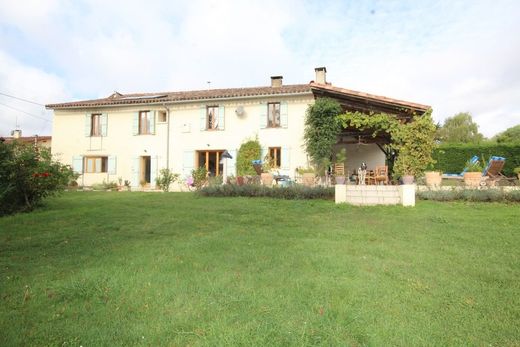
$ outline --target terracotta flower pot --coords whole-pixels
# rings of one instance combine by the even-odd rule
[[[428,187],[437,187],[441,186],[442,180],[442,176],[440,172],[434,171],[428,171],[430,172],[425,172],[425,176],[426,184]]]
[[[469,187],[478,187],[480,184],[482,180],[482,173],[480,172],[466,172],[463,177],[465,185]]]
[[[237,175],[236,180],[237,185],[241,186],[244,185],[244,177],[242,176],[238,176]]]
[[[409,185],[414,183],[414,176],[412,175],[403,175],[402,177],[402,181],[404,185]]]
[[[303,183],[305,186],[312,187],[315,185],[315,177],[316,177],[314,173],[303,173],[302,177],[303,179]]]
[[[261,176],[261,181],[263,185],[267,186],[271,186],[273,181],[273,175],[270,173],[262,173]]]

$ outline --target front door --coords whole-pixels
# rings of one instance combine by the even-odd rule
[[[151,182],[151,157],[149,156],[142,156],[141,158],[140,171],[140,182],[146,184],[150,184]]]
[[[223,152],[222,150],[216,150],[218,151],[212,150],[214,151],[198,151],[197,153],[198,157],[197,161],[198,167],[205,167],[208,172],[212,176],[217,176],[222,175],[223,171],[223,164],[219,162],[221,161],[221,156]]]

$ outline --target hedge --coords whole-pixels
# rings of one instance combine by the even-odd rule
[[[437,162],[434,166],[435,169],[447,173],[460,173],[469,159],[475,155],[483,157],[487,160],[492,156],[500,156],[506,158],[506,162],[503,170],[503,174],[511,177],[515,176],[513,169],[520,166],[520,144],[464,144],[450,145],[446,144],[438,147],[433,153],[433,157]]]
[[[432,190],[418,191],[416,194],[417,199],[423,200],[444,201],[455,201],[486,202],[520,202],[520,190],[506,191],[499,189],[468,189],[460,190],[454,189],[452,190]]]
[[[264,197],[291,200],[319,199],[332,200],[334,199],[334,187],[308,187],[300,185],[294,185],[287,187],[277,187],[279,186],[269,187],[254,184],[250,185],[244,185],[226,184],[226,185],[203,187],[198,193],[203,196],[214,197],[235,197],[239,196],[246,197]]]

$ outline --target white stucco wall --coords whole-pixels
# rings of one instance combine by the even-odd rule
[[[193,151],[193,166],[195,166],[195,150],[227,150],[235,154],[241,143],[247,139],[258,136],[262,147],[282,147],[289,154],[288,167],[279,173],[293,176],[296,168],[300,166],[307,166],[307,156],[303,147],[304,118],[307,107],[315,101],[310,93],[305,95],[285,96],[269,96],[258,98],[248,98],[229,100],[218,100],[172,104],[166,104],[170,111],[170,128],[169,165],[172,171],[186,176],[186,156]],[[132,167],[139,156],[150,156],[157,159],[157,171],[166,167],[167,149],[167,135],[168,123],[156,123],[156,135],[133,135],[132,123],[135,112],[140,110],[165,111],[164,105],[146,105],[128,107],[111,107],[76,110],[55,110],[54,115],[52,151],[61,162],[72,165],[72,158],[79,156],[116,156],[116,174],[82,174],[78,181],[80,185],[88,186],[104,181],[117,181],[118,177],[132,181],[132,185],[137,185]],[[260,115],[266,112],[266,102],[287,102],[288,118],[287,128],[260,128]],[[215,105],[224,106],[225,114],[225,125],[223,130],[200,130],[200,109],[206,105]],[[107,113],[107,136],[102,138],[85,136],[85,117],[86,113]],[[235,112],[237,106],[244,106],[244,117],[238,117]]]
[[[342,148],[346,148],[347,162],[346,166],[349,174],[350,175],[360,167],[363,162],[367,163],[368,170],[375,170],[376,166],[381,166],[385,165],[385,154],[381,150],[376,144],[347,144],[339,145],[339,144],[335,146],[335,153],[339,152]]]

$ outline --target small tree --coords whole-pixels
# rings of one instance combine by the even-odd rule
[[[520,143],[520,124],[509,128],[502,132],[496,135],[494,139],[495,139],[497,143]]]
[[[470,113],[465,112],[461,112],[445,120],[443,125],[438,130],[438,137],[442,143],[479,143],[485,138],[478,130],[478,125],[474,122]]]
[[[201,189],[204,185],[205,186],[208,180],[208,172],[204,166],[201,166],[196,169],[192,170],[193,184],[197,190]]]
[[[4,215],[22,211],[30,211],[41,202],[44,198],[54,195],[63,190],[72,180],[76,178],[71,168],[58,162],[53,160],[49,149],[41,148],[15,141],[9,144],[0,143],[0,215]]]
[[[304,139],[307,152],[314,166],[320,168],[330,162],[333,152],[333,147],[341,130],[341,126],[338,117],[342,113],[342,109],[340,105],[336,100],[329,98],[318,98],[316,102],[307,109],[305,121]]]
[[[241,145],[238,151],[237,158],[237,175],[240,176],[252,175],[256,175],[256,171],[254,169],[251,161],[261,159],[261,146],[257,138],[248,140]]]
[[[156,183],[159,187],[161,189],[165,192],[169,192],[170,186],[171,184],[175,183],[178,179],[180,175],[176,173],[171,172],[168,168],[164,168],[160,170],[160,174],[156,179]]]

